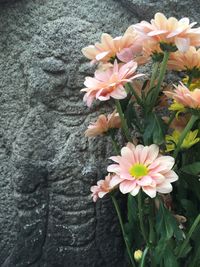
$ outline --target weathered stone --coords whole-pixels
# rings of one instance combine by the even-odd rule
[[[110,153],[110,145],[109,140],[94,139],[87,140],[83,133],[91,119],[96,117],[102,105],[97,104],[91,109],[86,108],[79,91],[82,87],[84,77],[92,74],[92,70],[86,59],[81,55],[81,48],[98,40],[102,32],[108,32],[114,36],[119,35],[132,23],[144,18],[150,18],[156,11],[160,10],[158,1],[110,0],[42,0],[7,1],[1,6],[0,15],[1,34],[0,39],[0,123],[0,174],[0,266],[7,267],[79,267],[112,267],[123,266],[124,258],[123,245],[117,220],[110,199],[106,198],[94,205],[91,200],[89,188],[93,184],[106,174],[106,159]],[[189,2],[191,7],[195,6],[196,1],[166,1],[162,7],[170,14],[188,15],[198,19],[198,9],[193,8],[186,10]],[[105,109],[109,108],[107,103]]]
[[[156,12],[161,12],[166,14],[169,16],[174,16],[178,18],[187,17],[189,17],[194,20],[197,21],[199,20],[199,16],[197,11],[199,7],[199,5],[198,1],[193,1],[195,0],[190,1],[186,0],[178,1],[180,0],[169,0],[165,1],[149,0],[118,0],[126,7],[131,11],[133,12],[134,16],[134,17],[138,17],[139,20],[149,20],[153,17]]]

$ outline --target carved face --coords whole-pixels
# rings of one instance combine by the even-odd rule
[[[106,166],[102,166],[111,146],[105,141],[89,141],[84,137],[84,133],[91,116],[95,117],[94,109],[90,111],[83,102],[80,92],[85,75],[93,74],[90,67],[81,54],[81,48],[91,42],[90,38],[95,36],[95,29],[92,24],[72,18],[62,18],[46,24],[38,35],[33,36],[30,45],[20,58],[26,80],[27,93],[30,100],[30,108],[23,125],[19,132],[13,145],[13,153],[12,158],[17,170],[14,179],[16,187],[19,193],[18,200],[18,206],[24,211],[19,218],[21,225],[21,236],[25,235],[28,229],[31,239],[37,230],[41,233],[36,242],[28,250],[34,252],[36,243],[38,250],[35,257],[42,251],[42,247],[46,246],[43,257],[47,257],[46,261],[63,267],[63,262],[67,262],[73,266],[80,266],[83,261],[86,267],[95,263],[96,259],[100,257],[100,250],[107,262],[116,262],[120,259],[117,254],[108,252],[115,246],[121,246],[120,237],[114,237],[118,229],[113,221],[113,212],[109,212],[112,204],[107,200],[97,204],[97,211],[90,196],[90,186],[105,173]],[[113,235],[107,235],[109,231],[113,231]],[[24,204],[25,194],[32,197],[27,197]],[[55,248],[59,257],[55,257]]]

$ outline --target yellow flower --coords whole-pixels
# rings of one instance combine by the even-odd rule
[[[179,113],[185,112],[186,110],[183,104],[179,103],[178,102],[174,100],[172,104],[170,105],[169,110],[178,112],[176,113],[176,117],[178,117]]]
[[[140,261],[142,257],[143,252],[140,250],[136,250],[134,253],[134,258],[136,261]]]
[[[169,110],[173,111],[184,112],[185,110],[185,108],[183,104],[179,103],[174,100],[172,104],[170,105]]]
[[[176,130],[174,131],[173,131],[172,135],[166,135],[165,139],[166,143],[166,152],[169,152],[175,150],[177,144],[179,140],[181,134],[182,133]],[[198,136],[197,138],[198,132],[198,128],[197,130],[188,132],[188,133],[185,138],[181,146],[181,149],[188,149],[192,146],[200,141],[200,139]]]
[[[200,79],[193,79],[191,84],[190,84],[188,88],[191,90],[189,91],[192,91],[197,88],[200,88]],[[183,80],[182,80],[185,85],[187,85],[189,78],[187,75]]]

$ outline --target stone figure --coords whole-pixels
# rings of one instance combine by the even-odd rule
[[[89,122],[93,119],[102,111],[110,108],[109,104],[104,105],[96,103],[91,109],[86,107],[82,100],[80,90],[83,86],[84,77],[92,74],[93,70],[81,53],[81,48],[99,40],[101,32],[107,32],[115,36],[120,35],[132,23],[136,23],[138,19],[150,17],[157,11],[157,1],[111,0],[73,0],[28,0],[8,1],[4,0],[0,10],[0,99],[1,103],[0,150],[0,266],[5,267],[86,267],[90,266],[99,267],[121,267],[124,263],[123,244],[115,212],[108,197],[94,205],[90,196],[90,186],[106,174],[106,159],[110,154],[111,146],[106,139],[88,139],[83,136]],[[186,15],[198,19],[197,12],[193,7],[190,11],[191,15],[177,8],[183,6],[175,1],[169,1],[173,7],[176,2],[176,10],[181,16]],[[143,10],[144,5],[147,13],[139,14],[139,9]],[[169,13],[170,4],[164,6]]]

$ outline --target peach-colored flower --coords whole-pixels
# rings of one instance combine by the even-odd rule
[[[102,72],[107,70],[108,69],[113,67],[113,64],[109,62],[108,63],[104,63],[100,62],[97,67],[98,72],[99,71],[103,71]]]
[[[127,95],[124,85],[128,82],[130,82],[134,79],[143,76],[143,74],[135,74],[137,67],[137,62],[131,61],[125,64],[118,64],[116,60],[115,61],[113,67],[109,68],[105,71],[96,70],[94,78],[90,77],[86,77],[84,84],[87,87],[80,91],[86,92],[83,99],[87,104],[90,107],[95,98],[101,101],[105,101],[110,99],[110,97],[117,99],[124,99]]]
[[[150,57],[156,54],[163,54],[163,51],[162,51],[158,42],[154,40],[150,39],[148,40],[146,40],[143,45],[143,55],[144,61],[146,60],[147,62],[150,58]]]
[[[116,128],[120,128],[121,126],[121,122],[119,114],[115,111],[113,113],[108,115],[107,117],[104,115],[103,114],[99,116],[96,122],[92,123],[88,126],[88,128],[85,132],[85,136],[90,137],[94,137],[98,135],[100,135],[107,132],[110,129]]]
[[[169,69],[171,69],[179,71],[191,70],[195,68],[196,70],[196,68],[200,69],[200,49],[196,49],[195,47],[191,46],[185,53],[178,51],[170,55],[170,60],[169,58],[168,65]]]
[[[97,183],[97,185],[91,187],[90,189],[92,193],[92,197],[94,202],[96,202],[98,198],[102,198],[107,194],[115,188],[112,186],[111,185],[111,181],[113,177],[113,175],[109,174],[105,177],[105,180],[99,180]]]
[[[124,194],[129,193],[134,196],[138,194],[139,190],[142,188],[143,191],[152,198],[156,197],[156,192],[163,193],[168,193],[172,191],[172,187],[171,183],[177,180],[178,178],[177,174],[172,170],[175,161],[173,157],[169,156],[163,156],[159,155],[159,147],[154,144],[147,146],[139,145],[135,146],[131,143],[128,143],[127,146],[121,149],[121,156],[115,156],[110,158],[118,164],[113,164],[108,166],[107,170],[116,174],[117,176],[113,177],[111,184],[113,186],[119,185],[120,191]]]
[[[180,82],[181,83],[177,86],[174,87],[176,88],[173,92],[169,91],[164,91],[165,94],[169,97],[173,99],[178,103],[182,104],[183,106],[187,108],[198,109],[200,108],[200,89],[196,88],[195,90],[191,91],[182,83]]]
[[[134,26],[135,30],[141,35],[149,38],[154,40],[158,42],[163,42],[169,44],[176,45],[179,51],[186,52],[189,48],[189,46],[198,46],[200,43],[200,28],[192,28],[197,22],[190,23],[189,18],[183,18],[179,20],[173,17],[167,19],[164,14],[160,13],[156,13],[154,19],[152,19],[150,23],[146,21],[143,21],[135,25]]]
[[[82,49],[82,53],[89,59],[92,60],[91,63],[100,62],[100,61],[105,63],[109,61],[111,58],[115,58],[116,57],[120,60],[124,62],[129,62],[127,61],[133,60],[134,56],[141,52],[142,48],[142,40],[141,40],[132,26],[131,26],[126,30],[125,35],[114,38],[109,35],[110,34],[104,33],[102,34],[101,39],[101,43],[96,43],[95,45],[91,45]]]

